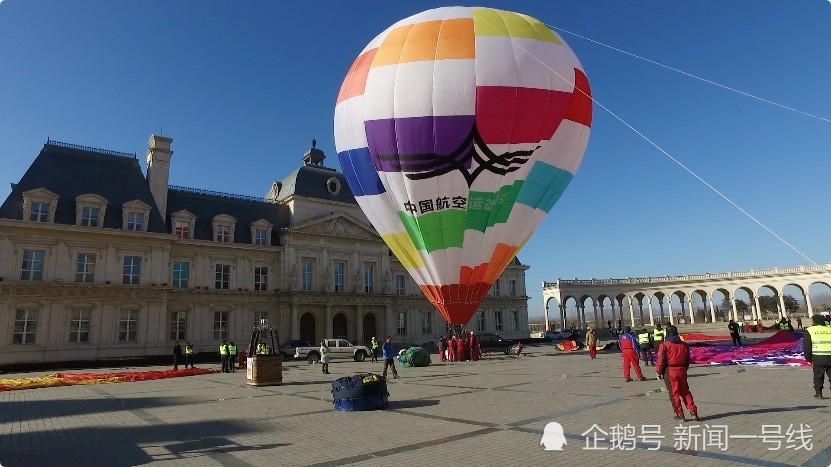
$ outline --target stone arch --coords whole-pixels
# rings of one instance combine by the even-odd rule
[[[692,299],[694,322],[711,322],[715,320],[710,305],[710,294],[706,291],[702,289],[695,289],[690,294]],[[698,302],[696,299],[700,299],[700,305]]]
[[[658,291],[653,294],[653,313],[658,312],[654,315],[655,317],[655,321],[664,324],[669,324],[669,314],[667,306],[668,299],[666,294],[662,291]]]
[[[650,320],[644,318],[644,309],[645,307],[648,316],[649,304],[648,302],[649,296],[642,292],[638,292],[633,295],[635,309],[634,310],[635,322],[631,324],[633,327],[638,326],[642,326]],[[643,304],[645,299],[647,300],[647,304]]]
[[[675,324],[685,324],[690,322],[689,314],[690,312],[688,302],[689,295],[684,290],[676,290],[668,294],[674,315],[673,317]],[[677,306],[673,303],[677,300]]]
[[[788,314],[788,316],[802,317],[807,316],[807,290],[803,285],[793,282],[782,285],[781,290],[782,298],[785,306],[785,310]],[[788,309],[794,305],[798,308],[794,310]],[[796,303],[794,304],[789,298],[792,298]]]
[[[778,321],[783,315],[783,311],[780,306],[780,291],[778,287],[768,284],[764,284],[756,288],[755,305],[755,313],[753,319],[775,320]]]
[[[734,318],[732,305],[731,305],[733,297],[729,290],[722,288],[715,288],[710,294],[713,305],[716,320],[727,321]]]
[[[612,298],[606,294],[602,294],[597,297],[597,302],[600,314],[600,328],[608,328],[611,321],[613,326],[616,322]]]
[[[317,343],[316,334],[316,319],[313,313],[307,312],[302,314],[299,320],[299,336],[301,340],[305,340]]]
[[[817,280],[819,281],[814,281],[808,285],[809,297],[810,305],[808,310],[809,316],[811,316],[816,313],[827,315],[831,312],[831,281],[827,282]]]
[[[332,319],[332,338],[348,339],[348,319],[345,313],[341,312],[337,312]]]
[[[754,320],[757,312],[755,291],[746,286],[739,286],[733,293],[733,302],[735,309],[735,313],[739,321],[746,319],[745,316],[749,316]],[[747,307],[743,309],[742,302],[746,302],[743,305]],[[743,300],[745,295],[747,297],[747,301]]]

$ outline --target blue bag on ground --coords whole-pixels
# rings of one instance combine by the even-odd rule
[[[387,407],[388,397],[386,381],[384,376],[368,373],[340,378],[332,382],[332,393],[335,410],[346,411],[362,411],[383,409]]]

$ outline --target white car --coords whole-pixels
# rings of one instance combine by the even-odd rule
[[[564,331],[560,330],[562,331],[549,331],[545,333],[545,338],[547,338],[553,340],[564,340],[568,338],[569,334],[568,332]]]
[[[325,339],[326,343],[330,350],[330,359],[343,358],[351,358],[357,362],[361,362],[365,360],[370,353],[369,347],[363,346],[359,346],[353,345],[348,341],[344,339]],[[295,359],[305,359],[310,363],[316,363],[321,358],[319,345],[318,347],[297,347],[294,356]]]

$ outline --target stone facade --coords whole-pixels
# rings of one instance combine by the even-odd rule
[[[164,190],[159,181],[145,182],[146,197],[108,191],[93,184],[75,189],[85,195],[68,194],[66,187],[49,186],[53,177],[43,176],[42,187],[33,165],[0,209],[0,364],[159,355],[169,354],[174,340],[192,341],[199,352],[213,352],[224,338],[247,346],[254,321],[266,317],[277,328],[280,340],[344,337],[356,343],[391,334],[398,342],[428,344],[447,332],[444,322],[365,218],[356,204],[338,193],[329,199],[299,190],[257,200],[177,187]],[[511,264],[467,327],[514,338],[528,336],[525,264]],[[75,151],[50,142],[43,151],[59,152],[62,159],[105,165],[114,157],[86,148]],[[148,159],[163,146],[165,158],[148,175],[167,183],[171,140],[151,138]],[[330,189],[348,190],[340,173],[328,168],[324,178]],[[143,215],[144,225],[127,224],[131,212]],[[47,213],[33,220],[31,212],[39,206]],[[42,189],[26,202],[30,186]],[[135,201],[116,203],[116,194]],[[208,205],[222,214],[206,215]],[[156,212],[165,212],[161,220],[153,220]],[[90,202],[98,211],[83,210]]]

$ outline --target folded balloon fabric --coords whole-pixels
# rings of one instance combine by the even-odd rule
[[[30,378],[0,379],[0,391],[7,391],[62,386],[142,381],[217,373],[216,369],[194,369],[153,371],[123,372],[99,373],[58,373]]]
[[[788,331],[780,331],[767,339],[755,344],[745,346],[725,345],[713,345],[701,347],[691,347],[691,363],[698,364],[727,365],[732,364],[762,366],[806,366],[810,365],[804,359],[801,334]]]

